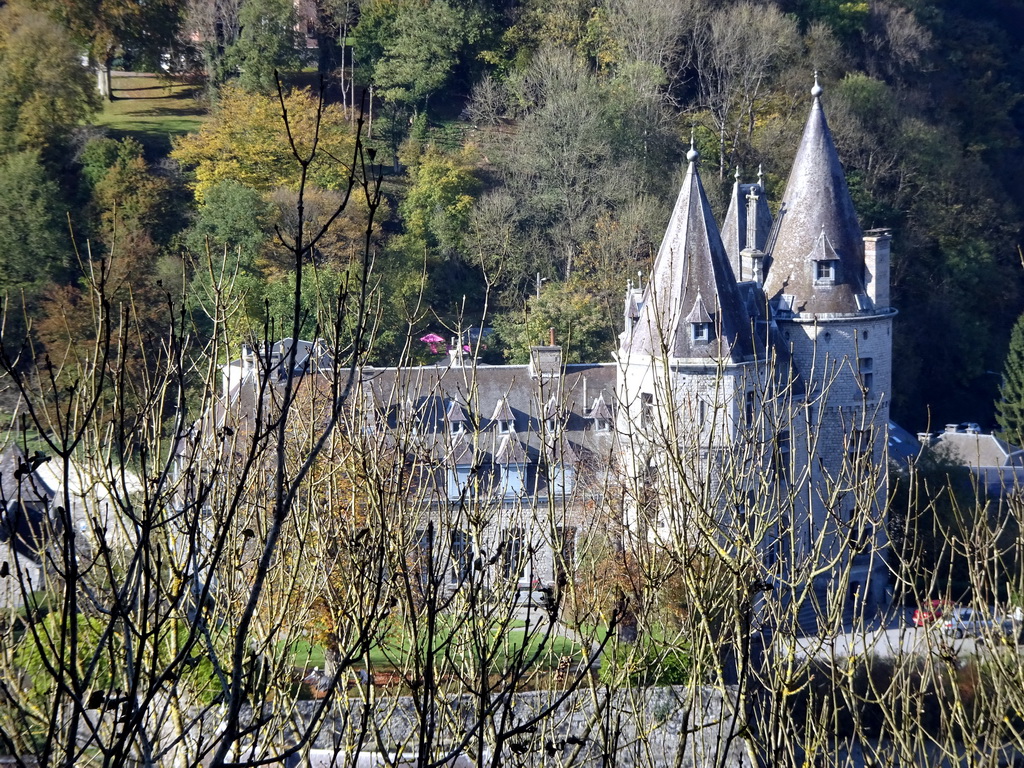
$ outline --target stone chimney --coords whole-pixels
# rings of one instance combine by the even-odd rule
[[[554,328],[549,328],[549,344],[545,346],[531,346],[529,369],[531,378],[545,380],[554,379],[560,377],[563,361],[562,347],[555,345]]]
[[[888,230],[882,229],[876,229],[867,231],[864,237],[864,251],[865,289],[868,296],[876,309],[884,309],[890,306],[890,250],[891,236]]]
[[[449,358],[449,367],[456,368],[460,368],[464,367],[464,354],[465,354],[460,337],[452,337],[451,342],[448,348]]]

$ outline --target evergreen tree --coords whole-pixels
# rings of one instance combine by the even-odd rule
[[[1015,445],[1024,445],[1024,315],[1020,316],[1015,324],[1011,334],[1010,343],[1005,363],[999,401],[996,404],[996,418],[1002,437]]]

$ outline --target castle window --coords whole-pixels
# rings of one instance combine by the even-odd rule
[[[816,268],[815,277],[815,283],[828,284],[833,284],[836,280],[836,262],[832,260],[815,261]]]
[[[645,392],[641,394],[641,426],[650,426],[653,422],[653,394]]]
[[[611,427],[610,420],[601,418],[595,419],[595,430],[602,433],[609,432]]]
[[[710,340],[711,328],[710,329],[711,324],[705,322],[691,323],[692,333],[692,339],[694,343],[706,343]]]
[[[783,482],[791,482],[791,447],[790,434],[788,430],[782,430],[775,435],[773,447],[772,458],[773,468],[776,478]]]
[[[754,414],[755,398],[753,392],[747,392],[745,396],[745,422],[747,426],[752,426],[754,422]]]
[[[451,583],[459,583],[468,578],[472,564],[473,550],[471,536],[466,532],[454,529],[451,533],[451,552],[452,568],[450,574]]]
[[[873,383],[873,358],[859,358],[858,365],[861,386],[866,393],[872,389]]]

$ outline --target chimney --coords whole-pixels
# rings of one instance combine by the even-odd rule
[[[547,346],[531,346],[529,369],[531,378],[545,380],[558,378],[561,374],[562,362],[562,348],[552,343]],[[554,330],[550,329],[549,339],[553,341]]]
[[[746,219],[746,229],[744,246],[748,249],[760,249],[762,244],[758,242],[758,228],[757,205],[759,198],[758,194],[759,188],[755,185],[751,185],[750,191],[746,198],[747,202]]]
[[[888,230],[884,229],[868,230],[864,238],[864,264],[865,272],[864,279],[866,292],[876,309],[884,309],[889,307],[890,297],[890,250],[891,236]]]
[[[459,337],[452,337],[448,350],[449,356],[449,367],[456,368],[460,368],[464,367],[464,351]]]

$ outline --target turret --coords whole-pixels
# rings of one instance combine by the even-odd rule
[[[816,79],[811,91],[813,102],[778,215],[764,286],[768,298],[774,305],[790,309],[795,315],[833,316],[858,313],[865,310],[863,239],[852,200],[820,100],[823,90]]]
[[[674,359],[719,359],[740,362],[754,355],[750,317],[736,284],[736,278],[722,242],[697,170],[698,152],[692,148],[687,156],[689,165],[667,229],[657,255],[648,286],[638,307],[633,297],[627,297],[627,315],[635,313],[631,331],[623,336],[622,355],[636,354]]]

